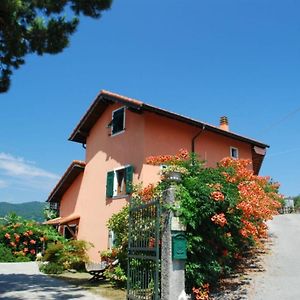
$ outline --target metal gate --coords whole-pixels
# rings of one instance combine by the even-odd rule
[[[128,256],[127,292],[127,299],[134,300],[160,300],[160,205],[159,200],[153,200],[143,204],[136,205],[130,202],[129,213],[129,233]]]

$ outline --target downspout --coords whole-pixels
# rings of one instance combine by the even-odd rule
[[[203,123],[201,130],[202,131],[199,131],[192,139],[192,141],[191,148],[193,154],[195,151],[195,141],[205,129],[205,125]]]

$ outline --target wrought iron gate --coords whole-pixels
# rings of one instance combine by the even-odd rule
[[[159,200],[153,200],[143,204],[135,205],[130,202],[129,215],[129,234],[128,257],[127,292],[127,299],[134,300],[160,300],[160,205]]]

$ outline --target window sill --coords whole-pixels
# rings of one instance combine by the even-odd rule
[[[116,133],[109,135],[112,137],[119,135],[125,132],[125,129],[123,129],[123,130]]]
[[[125,195],[119,195],[108,198],[107,199],[115,200],[120,199],[128,199],[129,197],[129,195],[127,194],[123,194]]]

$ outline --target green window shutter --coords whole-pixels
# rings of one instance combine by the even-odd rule
[[[125,171],[126,181],[126,194],[128,194],[132,193],[133,175],[133,168],[132,166],[128,166],[127,168],[126,166],[126,173]]]
[[[106,192],[106,196],[110,198],[113,197],[114,178],[114,171],[110,171],[107,173],[107,177]]]

